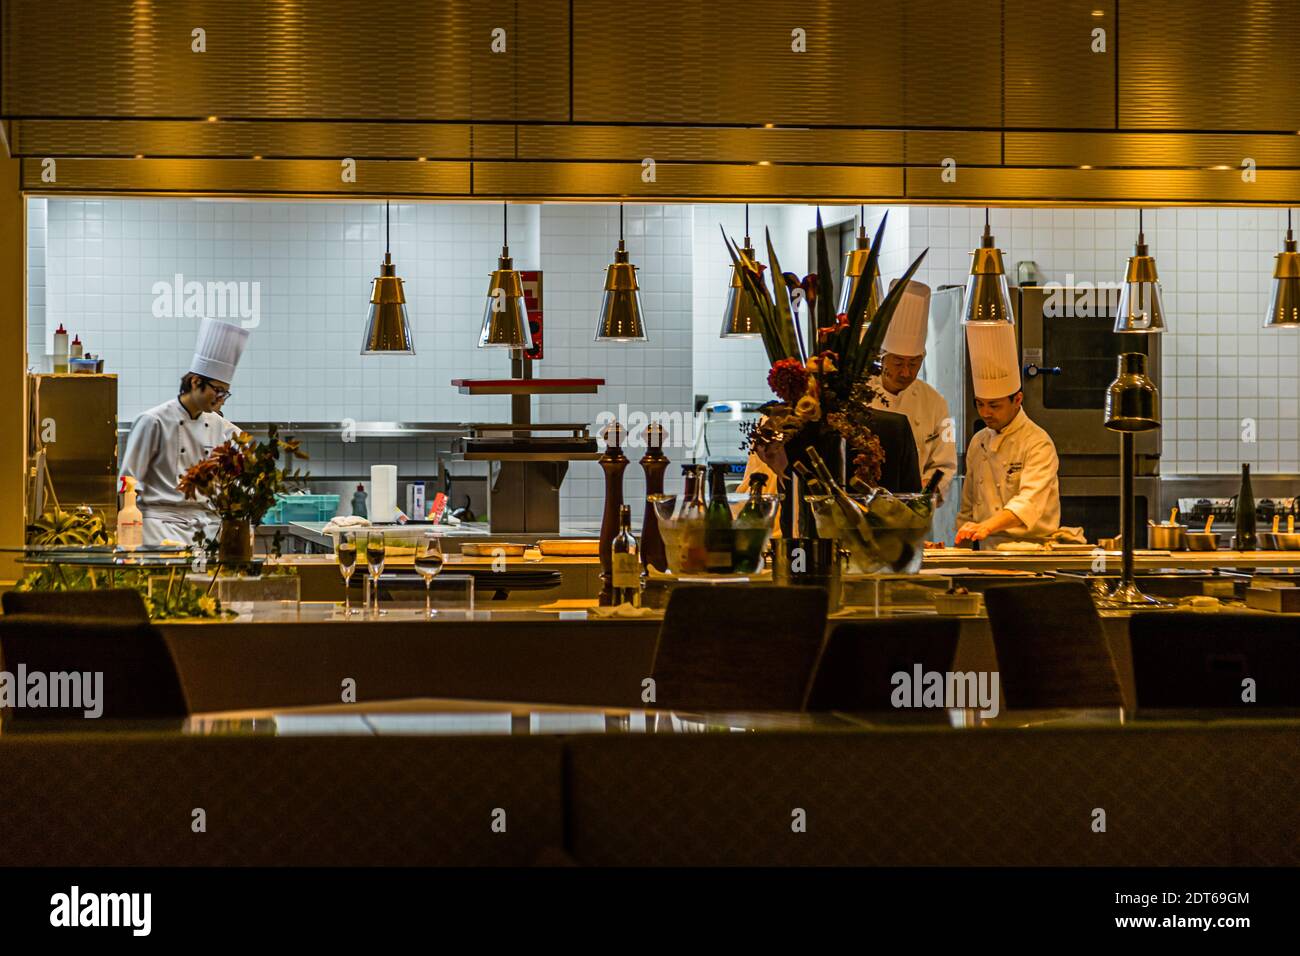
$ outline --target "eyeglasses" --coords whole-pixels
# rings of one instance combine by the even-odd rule
[[[213,391],[218,401],[223,401],[229,397],[232,393],[230,389],[219,387],[214,384],[209,380],[203,383]]]

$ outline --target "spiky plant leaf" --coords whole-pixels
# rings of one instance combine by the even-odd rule
[[[765,229],[765,235],[769,256],[769,267],[772,273],[774,296],[775,312],[778,324],[778,331],[789,354],[803,357],[799,344],[789,291],[774,248],[769,229]]]
[[[832,275],[828,243],[821,215],[818,208],[816,221],[817,237],[817,281],[815,311],[817,329],[826,328],[835,325],[835,304],[832,300],[834,284]],[[816,351],[816,343],[810,345],[810,351]]]

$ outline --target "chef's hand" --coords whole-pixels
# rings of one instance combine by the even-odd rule
[[[984,526],[983,523],[973,522],[966,522],[958,531],[955,538],[955,543],[959,544],[965,541],[980,541],[986,538],[990,533],[989,529]]]

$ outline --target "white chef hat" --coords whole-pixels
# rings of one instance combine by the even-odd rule
[[[973,390],[976,397],[987,400],[1005,398],[1021,389],[1020,353],[1017,346],[1015,326],[1008,323],[994,325],[970,324],[965,327],[970,362]]]
[[[915,356],[924,354],[926,347],[931,290],[929,285],[913,280],[907,284],[883,339],[882,352],[903,356]],[[898,283],[896,279],[891,282],[891,290]]]
[[[190,371],[214,380],[227,383],[231,383],[249,336],[249,330],[235,324],[206,317],[201,321]]]

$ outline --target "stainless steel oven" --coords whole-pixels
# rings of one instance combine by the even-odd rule
[[[1116,375],[1116,358],[1121,352],[1138,351],[1148,354],[1148,375],[1159,389],[1161,376],[1159,336],[1115,333],[1113,329],[1118,289],[1023,287],[1014,297],[1024,374],[1024,407],[1030,418],[1051,434],[1062,462],[1062,475],[1118,475],[1119,434],[1104,428],[1102,412],[1107,388]],[[1136,474],[1158,475],[1161,444],[1159,429],[1135,435]]]

